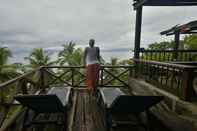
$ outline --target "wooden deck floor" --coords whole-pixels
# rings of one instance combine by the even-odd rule
[[[98,106],[96,102],[96,98],[88,94],[89,93],[85,90],[76,90],[75,94],[77,98],[76,97],[76,101],[74,105],[74,115],[72,127],[72,131],[105,131],[105,129],[103,121],[103,117],[100,111],[99,110]]]
[[[96,98],[92,96],[90,96],[87,92],[87,90],[77,90],[75,91],[74,100],[75,98],[73,105],[73,112],[72,119],[73,123],[71,125],[70,131],[106,131],[106,127],[104,125],[104,116],[101,111],[101,110],[96,101]],[[134,126],[130,127],[125,127],[125,126],[123,127],[119,127],[112,130],[111,128],[111,131],[144,131],[144,128]]]

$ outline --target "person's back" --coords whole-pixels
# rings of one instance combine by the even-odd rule
[[[94,43],[95,43],[94,39],[91,39],[89,42],[89,47],[86,47],[84,53],[84,63],[86,67],[86,83],[87,87],[90,91],[91,92],[95,92],[96,88],[98,84],[99,78],[99,72],[100,64],[99,66],[100,60],[100,51],[98,47],[94,47]]]
[[[87,54],[85,61],[86,61],[86,65],[95,64],[95,63],[99,63],[99,58],[98,60],[99,52],[99,48],[97,47],[88,47],[84,50],[86,50]]]

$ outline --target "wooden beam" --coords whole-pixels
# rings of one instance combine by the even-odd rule
[[[176,31],[175,34],[175,41],[174,52],[175,50],[174,55],[174,59],[177,60],[178,56],[178,52],[177,52],[179,47],[180,41],[180,31]]]
[[[195,0],[133,0],[135,1],[134,6],[136,8],[140,7],[141,6],[195,6],[197,5],[197,1]]]
[[[141,36],[141,32],[142,18],[142,7],[141,5],[138,9],[137,7],[136,18],[136,23],[135,27],[136,25],[135,30],[135,44],[134,53],[134,57],[135,59],[139,59],[140,47]]]
[[[143,5],[144,3],[148,1],[146,0],[133,0],[136,2],[133,4],[134,6],[135,11],[138,7],[144,6]]]

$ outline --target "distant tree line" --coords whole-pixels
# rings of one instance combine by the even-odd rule
[[[41,66],[49,66],[53,65],[66,66],[74,66],[83,65],[83,49],[78,47],[77,49],[76,44],[76,43],[72,42],[72,41],[62,45],[63,46],[63,50],[61,50],[58,54],[58,55],[57,59],[53,60],[52,59],[49,53],[48,53],[41,48],[35,48],[30,52],[29,56],[25,57],[24,56],[24,60],[28,62],[28,64],[19,63],[13,64],[8,63],[8,59],[13,56],[12,55],[11,51],[6,47],[0,47],[0,83],[4,82],[17,76],[21,74],[37,68]],[[118,58],[112,57],[110,61],[111,62],[106,62],[101,56],[101,63],[107,65],[129,65],[132,63],[131,60],[119,60]]]
[[[83,49],[78,47],[77,49],[76,44],[77,43],[75,43],[71,41],[62,45],[64,49],[60,51],[56,60],[52,60],[52,59],[49,53],[45,52],[44,49],[40,48],[34,48],[27,57],[24,57],[24,60],[28,61],[28,64],[17,63],[13,64],[8,63],[8,59],[12,56],[12,52],[6,47],[0,47],[0,83],[4,82],[21,74],[37,68],[41,66],[59,65],[62,66],[72,66],[83,65]],[[195,34],[193,35],[188,35],[183,38],[180,43],[179,49],[197,49],[197,35]],[[147,49],[154,50],[169,50],[173,49],[174,45],[174,41],[164,41],[162,42],[155,42],[149,45]],[[132,61],[127,59],[123,60],[121,60],[113,56],[109,62],[106,62],[101,56],[101,63],[105,65],[131,65]]]
[[[197,34],[193,34],[191,35],[187,35],[183,38],[184,39],[180,41],[179,49],[188,49],[197,50]],[[157,50],[169,50],[174,48],[175,44],[175,42],[173,41],[163,41],[161,42],[155,42],[151,44],[149,44],[148,49]]]
[[[197,60],[197,54],[194,52],[177,52],[177,54],[174,53],[176,52],[157,52],[153,53],[149,52],[150,53],[145,53],[140,57],[143,59],[149,60],[164,61],[192,61]],[[183,38],[183,40],[180,40],[180,42],[178,50],[197,50],[197,35],[195,34],[191,35],[188,35]],[[149,44],[147,49],[150,50],[173,50],[175,46],[175,42],[173,41],[164,41],[160,42],[155,42],[151,44]]]

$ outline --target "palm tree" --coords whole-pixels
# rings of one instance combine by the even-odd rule
[[[12,55],[10,50],[6,47],[0,47],[0,83],[4,82],[17,76],[18,75],[20,74],[18,73],[17,73],[16,69],[14,65],[15,64],[8,64],[8,60],[10,56],[11,57]]]
[[[83,63],[83,52],[81,48],[75,48],[76,44],[75,43],[71,41],[72,42],[67,43],[63,45],[63,50],[59,52],[58,57],[59,55],[58,63],[59,61],[60,66],[66,65],[67,66],[79,66],[83,64],[82,61]],[[77,72],[75,72],[74,76],[77,81],[79,81],[83,78],[82,77],[81,74],[83,74],[84,74],[84,70],[80,68],[79,68],[76,70],[73,71],[77,71]],[[68,72],[63,78],[66,80],[70,80],[71,76],[72,78],[72,73],[70,72]],[[63,69],[59,72],[61,74],[63,72],[71,71],[68,67],[68,69],[65,68]],[[81,73],[80,75],[80,73],[76,73],[78,72],[82,72]]]
[[[67,44],[61,45],[65,48],[61,51],[60,51],[59,55],[61,56],[65,54],[72,54],[74,52],[76,44],[75,43],[71,41],[72,42],[70,42]]]
[[[56,61],[51,61],[49,55],[48,55],[44,52],[42,48],[35,48],[28,57],[25,57],[25,59],[29,61],[31,69],[32,68],[37,68],[41,66],[47,66],[52,65],[56,63]]]
[[[4,65],[7,64],[8,60],[8,58],[12,56],[11,51],[6,47],[0,47],[0,65]]]
[[[60,65],[82,65],[83,53],[82,49],[81,48],[77,48],[76,50],[75,46],[76,44],[71,41],[72,42],[67,43],[69,44],[65,44],[63,45],[64,49],[61,51],[60,52],[58,55],[59,56],[59,60],[58,60]]]

